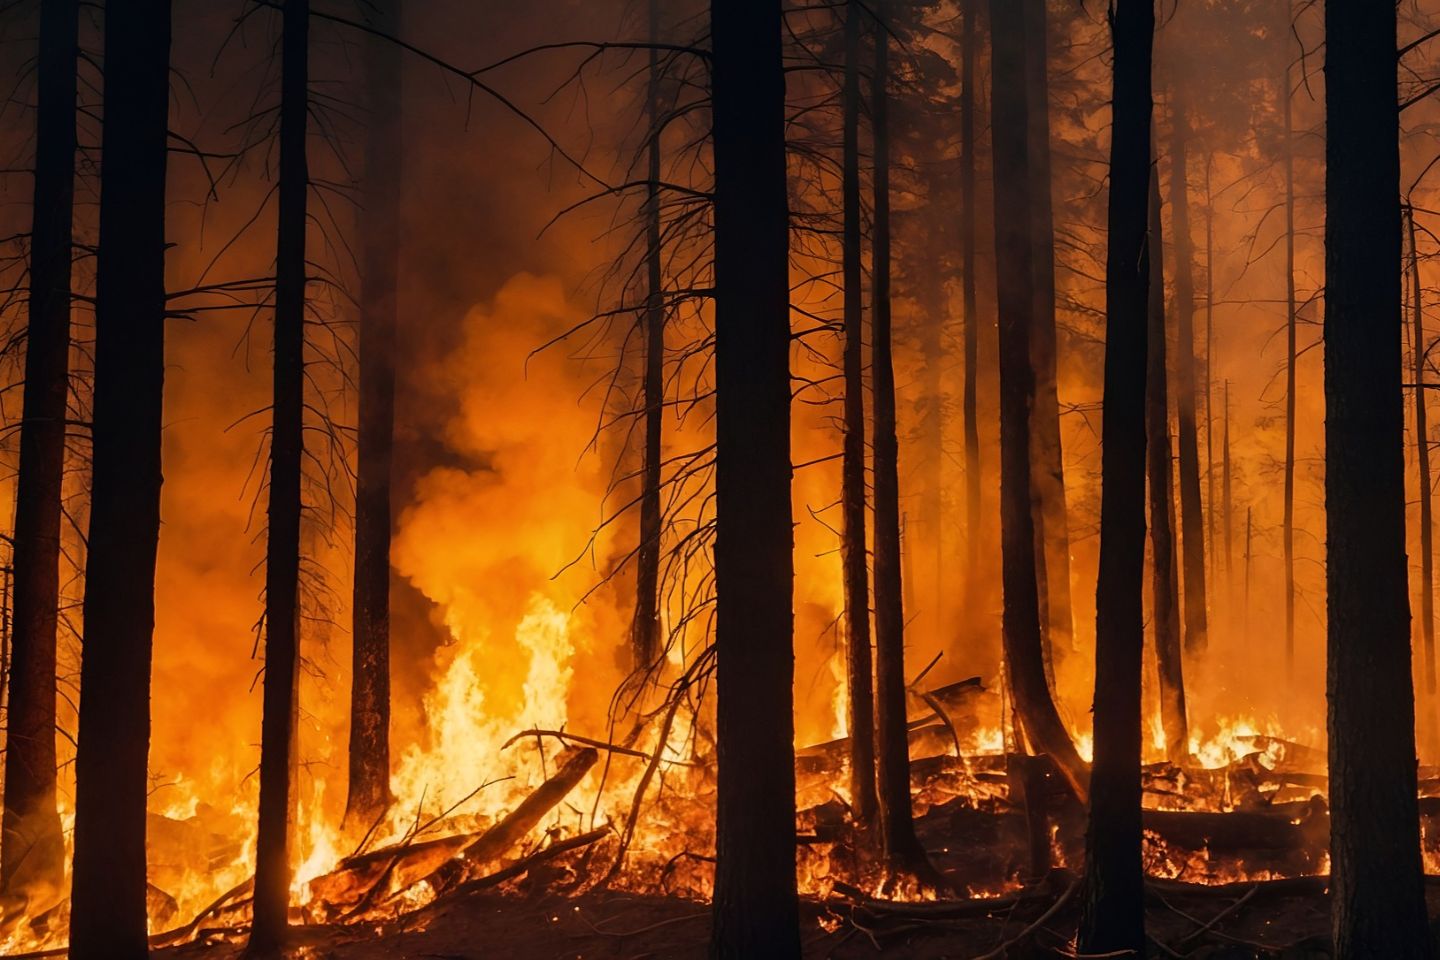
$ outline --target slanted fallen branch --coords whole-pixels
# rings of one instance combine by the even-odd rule
[[[424,879],[438,895],[449,891],[465,880],[467,875],[499,859],[520,842],[539,824],[544,817],[568,795],[598,760],[598,750],[591,747],[567,751],[554,775],[523,800],[517,808],[463,848],[458,855],[445,861]]]

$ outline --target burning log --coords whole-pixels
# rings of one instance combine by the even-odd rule
[[[462,849],[458,855],[443,862],[425,879],[438,895],[451,889],[464,880],[467,874],[499,859],[528,835],[554,807],[563,800],[596,763],[599,752],[594,748],[586,748],[568,751],[554,775],[532,793],[513,811]]]

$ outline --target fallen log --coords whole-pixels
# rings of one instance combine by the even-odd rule
[[[1155,832],[1165,843],[1192,850],[1206,849],[1214,853],[1235,853],[1255,851],[1283,851],[1324,850],[1328,842],[1329,817],[1323,801],[1306,805],[1304,816],[1297,822],[1286,812],[1277,813],[1239,810],[1221,813],[1156,810],[1143,810],[1143,822],[1146,829]]]
[[[497,886],[527,873],[535,866],[569,852],[589,846],[614,832],[608,823],[603,827],[572,837],[557,841],[524,857],[494,873],[461,883],[446,895],[453,896],[464,895]]]
[[[467,875],[499,859],[526,837],[554,807],[563,800],[595,764],[598,758],[598,750],[591,747],[567,750],[554,774],[521,802],[519,806],[466,846],[455,856],[441,864],[424,879],[438,895],[448,891],[464,881]]]
[[[354,911],[366,899],[403,889],[431,874],[438,867],[452,858],[479,835],[474,833],[449,836],[425,841],[409,841],[383,847],[343,860],[332,872],[309,881],[311,904],[316,905],[318,915],[333,919]]]

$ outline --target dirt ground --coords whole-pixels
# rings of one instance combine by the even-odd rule
[[[564,898],[540,892],[499,894],[492,892],[444,900],[392,924],[296,928],[289,956],[301,960],[695,960],[704,958],[709,926],[708,907],[689,900],[610,893]],[[912,915],[876,915],[840,902],[803,904],[803,941],[807,960],[889,957],[913,960],[1068,957],[1076,920],[1073,897],[1035,927],[1069,886],[1069,879],[1057,875],[1045,889],[1017,901],[999,901],[989,913],[961,918],[944,917],[942,908],[924,905]],[[1198,890],[1174,884],[1152,891],[1148,915],[1152,957],[1187,957],[1196,960],[1238,960],[1261,957],[1282,960],[1315,960],[1329,956],[1327,902],[1319,883],[1283,881]],[[222,936],[210,944],[195,943],[156,954],[169,960],[236,957],[240,949]],[[1430,885],[1432,916],[1440,915],[1440,883]],[[1030,935],[1007,949],[1004,945],[1028,929]]]

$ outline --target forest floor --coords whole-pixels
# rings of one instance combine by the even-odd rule
[[[700,960],[705,957],[710,914],[707,905],[681,899],[609,893],[567,898],[538,891],[531,895],[485,893],[442,901],[392,924],[295,928],[291,955],[299,960],[467,960]],[[1147,917],[1153,956],[1221,960],[1262,957],[1295,960],[1329,957],[1326,897],[1317,891],[1266,892],[1264,883],[1238,909],[1233,906],[1249,889],[1241,885],[1221,891],[1165,892],[1163,903],[1153,897]],[[1077,917],[1074,898],[1006,953],[1002,945],[1026,930],[1054,903],[1054,896],[999,908],[989,915],[956,920],[913,918],[868,933],[848,920],[847,911],[808,901],[803,904],[802,935],[806,960],[890,957],[911,960],[973,960],[980,957],[1042,958],[1067,956]],[[155,954],[168,960],[238,957],[237,946],[192,944]],[[1440,887],[1431,884],[1432,916],[1440,911]],[[1228,911],[1212,928],[1191,936],[1223,911]]]

